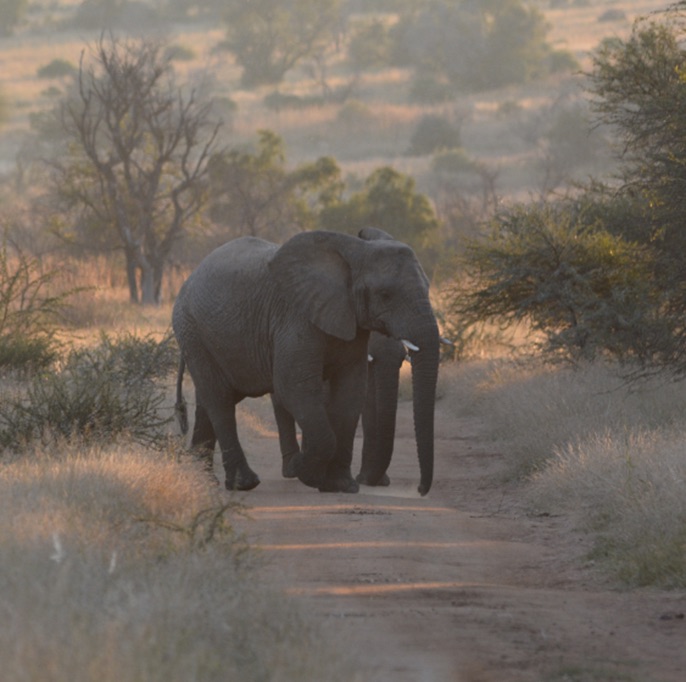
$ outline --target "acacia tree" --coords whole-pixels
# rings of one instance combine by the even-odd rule
[[[90,231],[91,241],[100,247],[107,243],[124,251],[131,302],[159,304],[163,272],[175,245],[205,202],[204,184],[208,160],[215,147],[221,122],[211,120],[211,102],[204,101],[196,88],[185,92],[176,85],[172,68],[161,43],[150,41],[123,41],[102,36],[94,45],[88,63],[82,52],[75,93],[62,103],[58,111],[59,123],[69,143],[67,152],[52,162],[54,189],[58,197]]]
[[[289,170],[286,166],[286,157],[282,138],[270,130],[259,130],[256,149],[233,149],[213,155],[209,163],[210,191],[209,216],[219,226],[222,237],[248,235],[277,240],[282,240],[303,229],[310,229],[316,227],[316,214],[319,209],[341,193],[343,184],[338,166],[332,157],[323,157]]]
[[[313,56],[327,44],[340,21],[339,0],[250,0],[227,0],[224,14],[227,30],[226,47],[232,52],[243,69],[242,84],[247,87],[280,83],[287,72],[303,59]]]

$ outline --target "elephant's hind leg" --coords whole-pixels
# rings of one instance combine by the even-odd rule
[[[193,444],[213,450],[215,439],[219,442],[226,479],[225,484],[227,489],[247,491],[256,487],[260,482],[259,476],[249,467],[242,448],[238,439],[235,412],[236,397],[233,390],[223,378],[220,370],[206,351],[201,347],[195,349],[195,354],[188,354],[188,363],[196,388],[196,400],[201,409],[196,411],[196,426],[193,437]]]
[[[205,468],[214,480],[218,482],[214,473],[214,451],[216,443],[216,435],[207,411],[201,404],[197,403],[195,413],[195,420],[191,442],[191,448],[193,452],[203,463]]]
[[[255,488],[260,482],[259,476],[249,467],[243,450],[238,439],[235,412],[235,405],[231,404],[229,409],[221,417],[221,425],[218,430],[218,438],[222,452],[222,457],[226,478],[225,485],[228,490],[247,491]]]

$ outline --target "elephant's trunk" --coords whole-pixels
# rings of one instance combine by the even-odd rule
[[[434,412],[439,359],[439,335],[435,318],[431,313],[420,328],[421,332],[411,339],[419,350],[410,352],[412,366],[413,408],[415,433],[420,471],[420,483],[418,489],[421,495],[427,495],[433,482],[434,458]]]

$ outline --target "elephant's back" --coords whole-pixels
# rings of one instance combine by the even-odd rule
[[[274,283],[269,273],[268,263],[279,246],[257,238],[245,237],[228,242],[211,252],[188,278],[179,293],[172,316],[173,327],[184,354],[192,355],[200,350],[210,353],[231,385],[246,395],[259,395],[271,391],[270,309],[276,296]]]
[[[241,237],[219,246],[202,261],[192,276],[205,277],[217,277],[225,281],[229,277],[238,276],[243,278],[260,277],[268,262],[278,248],[276,244],[254,237]]]

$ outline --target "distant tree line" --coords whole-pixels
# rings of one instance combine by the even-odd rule
[[[291,69],[309,64],[324,82],[325,61],[334,52],[346,51],[349,67],[354,72],[392,66],[409,67],[414,73],[411,95],[414,99],[427,102],[451,99],[457,94],[522,83],[576,65],[570,53],[553,49],[546,39],[548,27],[542,14],[523,0],[410,0],[392,3],[375,3],[364,6],[351,0],[179,0],[82,0],[65,21],[65,27],[92,30],[142,30],[165,25],[172,21],[214,18],[226,25],[226,36],[220,47],[231,52],[242,69],[241,85],[248,88],[264,85],[279,85]],[[20,21],[28,6],[27,0],[0,0],[0,31],[9,35]],[[369,19],[368,11],[378,11]]]

